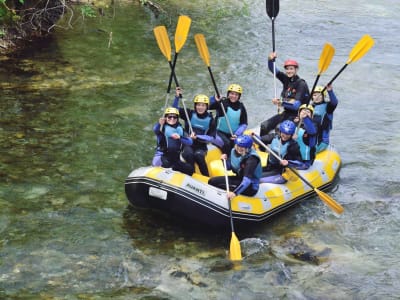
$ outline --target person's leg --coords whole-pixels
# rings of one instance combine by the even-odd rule
[[[260,136],[266,135],[270,133],[282,120],[282,114],[277,114],[272,117],[262,122],[260,126]]]
[[[197,164],[202,175],[207,176],[209,176],[208,168],[206,162],[205,157],[207,153],[207,151],[203,149],[196,149],[194,153],[194,159]]]

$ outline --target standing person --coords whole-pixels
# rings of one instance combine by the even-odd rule
[[[279,124],[279,133],[273,135],[269,134],[261,137],[261,141],[265,144],[270,144],[270,149],[282,159],[278,160],[274,155],[270,154],[268,156],[267,166],[263,168],[262,178],[259,181],[263,183],[272,183],[281,184],[286,182],[286,179],[282,175],[282,174],[287,166],[298,167],[296,166],[302,165],[302,157],[298,143],[292,138],[296,130],[296,126],[294,122],[289,120],[286,120]]]
[[[299,145],[303,163],[301,166],[298,166],[295,168],[304,170],[309,168],[313,163],[315,158],[317,137],[317,129],[313,121],[313,115],[314,109],[311,104],[304,104],[300,106],[298,113],[298,117],[294,120],[297,122],[297,128],[295,133],[293,137]]]
[[[312,96],[312,104],[314,108],[313,120],[317,127],[318,132],[317,134],[317,138],[316,153],[320,152],[324,150],[328,147],[329,143],[329,139],[330,131],[332,128],[333,117],[333,113],[338,105],[338,100],[333,90],[332,85],[328,85],[325,91],[321,93],[325,88],[321,86],[316,87]]]
[[[275,72],[276,76],[281,82],[284,85],[281,93],[281,99],[275,98],[271,100],[273,104],[283,108],[283,112],[277,114],[262,122],[260,128],[260,136],[266,135],[280,123],[285,120],[292,120],[296,117],[298,109],[302,104],[308,104],[309,100],[309,90],[306,81],[297,75],[299,65],[296,60],[289,59],[284,62],[285,73],[275,67]],[[277,56],[275,52],[271,52],[268,58],[268,67],[271,72],[274,73],[274,66],[273,62]]]
[[[231,151],[230,158],[225,154],[220,155],[222,160],[227,160],[227,170],[231,169],[236,174],[233,176],[228,176],[229,186],[235,189],[227,194],[230,200],[236,196],[242,194],[248,196],[253,196],[258,192],[259,186],[259,180],[261,176],[262,170],[260,159],[256,151],[252,148],[253,142],[252,138],[247,135],[241,135],[236,138],[234,142],[234,147]],[[222,189],[226,189],[226,185],[225,176],[217,176],[209,179],[208,184],[215,186]]]
[[[185,145],[182,155],[186,162],[193,164],[196,162],[202,175],[209,176],[209,173],[205,158],[208,150],[207,143],[211,142],[215,139],[216,131],[216,125],[212,113],[208,112],[209,102],[209,97],[202,94],[195,96],[194,101],[194,109],[187,109],[185,113],[185,108],[179,108],[179,96],[182,95],[182,91],[180,87],[176,87],[176,95],[172,106],[178,109],[182,119],[185,121],[185,130],[190,133],[190,137],[193,141],[193,145]]]
[[[223,154],[230,155],[231,149],[233,148],[235,139],[245,131],[248,125],[247,114],[244,104],[240,101],[243,90],[241,86],[237,84],[230,84],[227,90],[227,94],[226,98],[219,98],[213,95],[210,99],[210,109],[216,109],[217,131],[217,135],[222,139],[223,143],[221,150]],[[221,107],[221,103],[224,108]]]
[[[181,172],[191,176],[194,172],[194,168],[193,164],[181,161],[180,157],[183,145],[192,145],[193,142],[191,138],[185,136],[184,129],[178,120],[179,116],[179,111],[173,107],[169,107],[165,109],[164,117],[160,118],[158,123],[154,124],[153,130],[157,137],[158,147],[158,151],[162,153],[160,157],[161,159],[161,166],[165,168],[172,168],[173,170]]]

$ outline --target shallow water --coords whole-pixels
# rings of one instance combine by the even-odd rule
[[[275,22],[278,66],[288,57],[296,58],[301,66],[300,73],[311,86],[318,72],[318,61],[324,42],[331,42],[337,51],[330,67],[320,78],[320,84],[326,83],[346,62],[350,51],[363,34],[370,34],[377,44],[359,61],[350,64],[335,82],[334,87],[340,103],[336,111],[331,139],[342,155],[343,164],[337,186],[329,194],[346,208],[343,215],[337,217],[317,198],[307,200],[251,230],[236,232],[242,244],[244,262],[234,266],[226,257],[231,233],[207,231],[203,228],[193,228],[164,216],[133,209],[128,206],[124,191],[124,180],[131,169],[149,164],[156,143],[150,128],[160,115],[166,96],[169,68],[154,39],[152,29],[159,24],[166,24],[172,39],[177,13],[189,14],[193,21],[189,39],[179,55],[176,73],[188,99],[199,93],[213,93],[213,88],[206,67],[198,55],[193,39],[194,33],[204,33],[210,50],[211,64],[219,89],[223,92],[229,83],[238,81],[244,88],[243,98],[253,127],[276,111],[269,101],[274,94],[272,75],[266,69],[267,56],[271,48],[271,21],[266,14],[263,1],[221,1],[217,6],[209,1],[175,1],[168,9],[169,15],[156,18],[136,4],[120,4],[107,10],[105,17],[75,23],[69,31],[58,28],[53,38],[41,44],[41,49],[27,51],[14,57],[3,57],[0,67],[1,104],[0,215],[0,298],[25,299],[129,299],[133,298],[166,299],[395,299],[399,293],[398,232],[400,183],[399,164],[400,137],[397,104],[400,69],[396,39],[399,23],[399,8],[396,1],[318,1],[281,1],[279,14]],[[112,42],[108,49],[111,30]]]

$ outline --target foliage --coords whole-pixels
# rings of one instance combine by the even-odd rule
[[[92,18],[96,17],[96,13],[94,9],[91,5],[86,4],[81,7],[81,13],[84,18],[87,17]]]

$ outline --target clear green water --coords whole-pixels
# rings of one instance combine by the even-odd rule
[[[201,228],[191,229],[166,217],[129,208],[124,192],[124,181],[131,169],[150,164],[155,142],[151,127],[158,118],[164,104],[169,73],[168,64],[156,45],[152,30],[156,25],[167,24],[172,40],[177,14],[189,14],[193,21],[188,41],[179,57],[176,72],[189,100],[198,93],[213,93],[207,69],[199,57],[193,41],[194,33],[205,33],[210,52],[212,68],[221,92],[231,81],[242,84],[252,127],[276,111],[269,100],[273,95],[272,77],[266,70],[266,57],[271,48],[271,24],[263,4],[256,1],[218,1],[218,5],[209,1],[174,1],[167,9],[168,14],[157,19],[137,4],[127,3],[108,9],[104,17],[75,22],[69,31],[57,28],[53,38],[14,57],[2,57],[0,67],[0,123],[0,298],[11,299],[275,299],[394,299],[399,292],[398,247],[399,188],[398,155],[400,143],[397,108],[399,68],[395,38],[399,13],[395,2],[335,1],[316,7],[314,1],[282,1],[276,24],[276,43],[279,64],[287,57],[294,57],[301,62],[301,73],[312,85],[323,43],[329,41],[337,48],[331,68],[319,80],[325,84],[344,63],[351,48],[363,34],[370,33],[377,42],[372,51],[345,71],[335,84],[340,103],[335,116],[332,140],[342,154],[343,164],[339,185],[329,194],[346,208],[341,217],[334,216],[316,197],[295,207],[250,231],[238,232],[245,258],[239,269],[225,259],[231,233],[206,231]],[[292,258],[292,249],[320,253],[320,264]],[[108,48],[111,30],[113,43]]]

